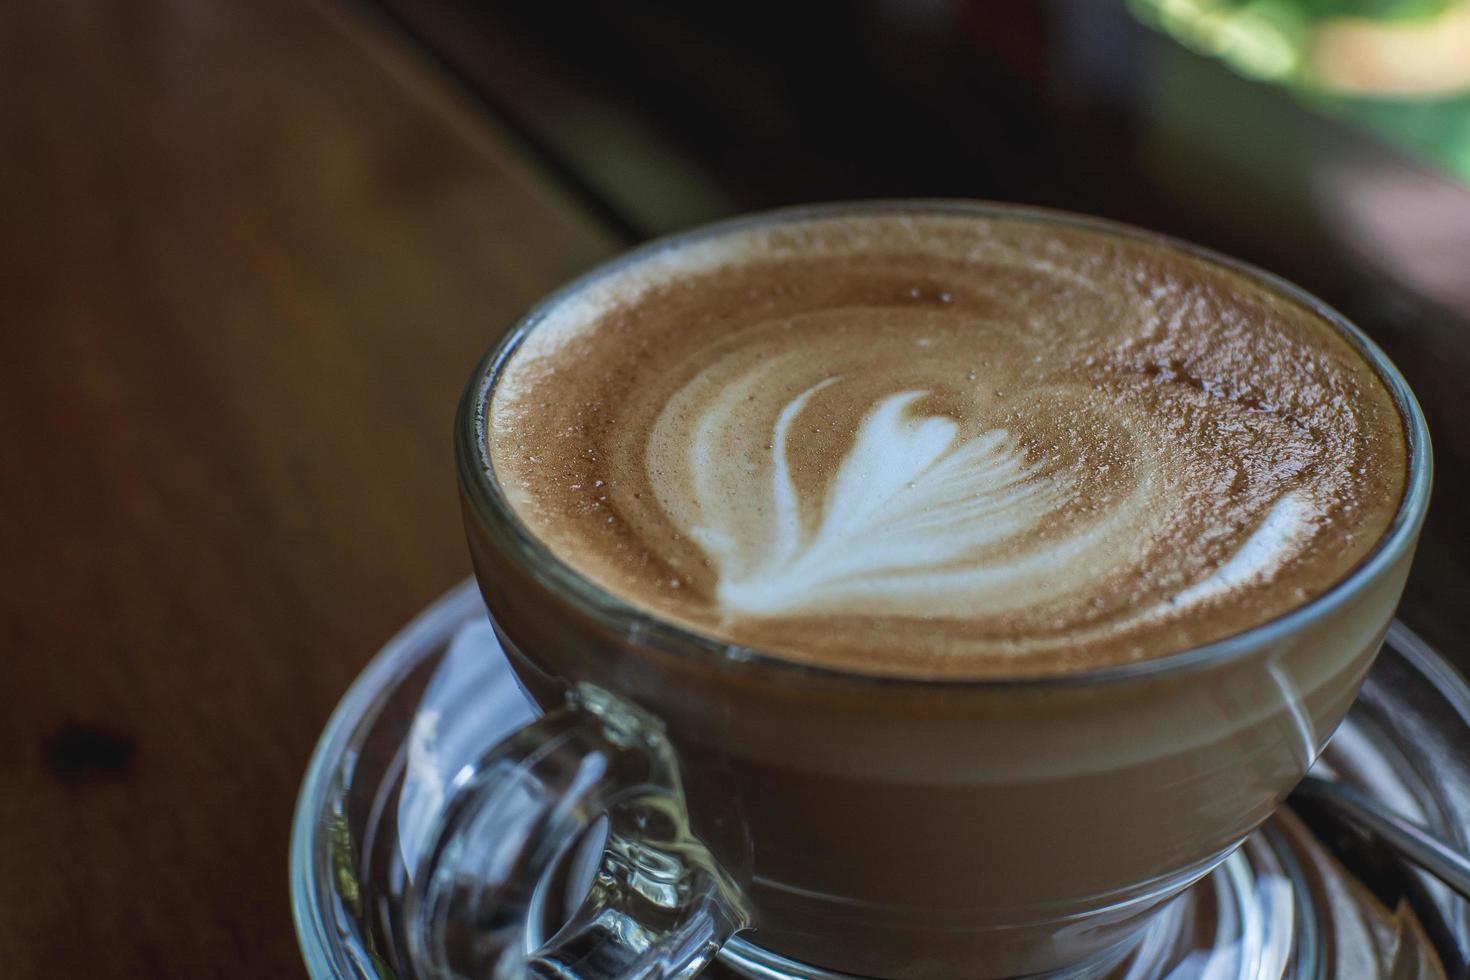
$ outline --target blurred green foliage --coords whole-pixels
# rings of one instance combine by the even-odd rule
[[[1286,85],[1309,107],[1392,142],[1449,174],[1470,183],[1470,91],[1409,94],[1347,94],[1325,91],[1314,83],[1307,60],[1317,30],[1328,22],[1351,18],[1399,24],[1439,17],[1462,0],[1128,0],[1129,9],[1141,20],[1200,53],[1216,57],[1244,76]]]

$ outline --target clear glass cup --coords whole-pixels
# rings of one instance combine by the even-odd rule
[[[1289,284],[1237,261],[1132,228],[1066,214],[971,202],[881,202],[779,211],[715,225],[646,245],[568,285],[531,312],[486,355],[469,382],[456,421],[455,450],[464,517],[477,579],[500,640],[522,685],[547,713],[463,771],[412,882],[408,940],[418,967],[430,976],[685,977],[697,973],[732,934],[769,956],[771,975],[901,977],[1096,976],[1126,954],[1158,908],[1227,857],[1295,787],[1342,719],[1374,659],[1401,593],[1427,505],[1432,468],[1428,431],[1414,396],[1382,351],[1336,312]],[[559,559],[520,522],[496,481],[485,439],[486,408],[504,364],[547,312],[608,272],[734,229],[870,212],[975,215],[1058,225],[1160,244],[1224,266],[1316,314],[1336,329],[1380,375],[1400,411],[1409,447],[1409,479],[1395,519],[1369,556],[1332,589],[1267,623],[1215,643],[1146,661],[1075,674],[1015,681],[936,680],[862,675],[796,663],[684,629],[610,595]],[[580,847],[597,861],[586,896],[564,924],[546,910],[548,890]],[[588,844],[607,818],[601,857]]]

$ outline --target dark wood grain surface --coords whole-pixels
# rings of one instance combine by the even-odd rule
[[[459,388],[492,336],[542,293],[614,248],[614,241],[533,170],[493,129],[356,12],[262,0],[142,0],[121,4],[5,3],[0,16],[0,452],[0,696],[0,977],[270,977],[302,975],[288,912],[286,858],[291,806],[314,739],[351,678],[390,633],[468,571],[454,497],[448,433]]]

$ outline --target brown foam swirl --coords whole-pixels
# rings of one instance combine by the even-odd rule
[[[1319,318],[1226,270],[1156,245],[1017,221],[931,216],[863,216],[736,232],[652,257],[603,279],[551,312],[517,351],[496,388],[489,431],[493,464],[518,513],[557,553],[607,589],[694,629],[796,659],[869,671],[982,676],[1054,672],[1153,656],[1209,641],[1274,617],[1338,580],[1382,535],[1402,494],[1406,452],[1397,412],[1372,370]]]

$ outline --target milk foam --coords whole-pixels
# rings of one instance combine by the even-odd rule
[[[660,502],[676,524],[713,559],[718,578],[714,596],[726,617],[773,617],[861,611],[864,615],[973,617],[979,612],[994,613],[1028,608],[1086,589],[1101,567],[1117,558],[1119,534],[1153,534],[1147,515],[1166,515],[1179,506],[1183,487],[1158,475],[1143,481],[1133,493],[1101,509],[1063,538],[1042,545],[1037,527],[1073,504],[1074,481],[1064,471],[1038,472],[1003,427],[964,440],[949,417],[915,415],[911,409],[927,392],[907,391],[883,397],[866,416],[820,502],[802,499],[790,476],[791,428],[815,394],[842,379],[823,379],[786,404],[766,438],[768,479],[754,479],[748,454],[728,452],[731,441],[760,441],[762,434],[730,431],[740,424],[737,409],[772,368],[769,363],[729,386],[698,415],[692,438],[680,422],[691,409],[677,395],[661,415],[650,441],[651,459],[677,455],[683,446],[688,468],[679,481],[660,480]],[[1288,492],[1274,504],[1259,527],[1222,566],[1165,601],[1134,614],[1128,624],[1171,615],[1267,575],[1312,534],[1315,510],[1309,499]]]
[[[1155,246],[1021,222],[933,216],[872,216],[739,231],[656,256],[603,278],[551,312],[529,335],[496,387],[488,433],[496,472],[521,517],[564,559],[626,599],[707,633],[798,659],[882,672],[992,675],[1050,672],[1158,655],[1225,635],[1278,614],[1341,577],[1383,531],[1403,489],[1405,444],[1391,401],[1367,365],[1317,317],[1223,269]]]

